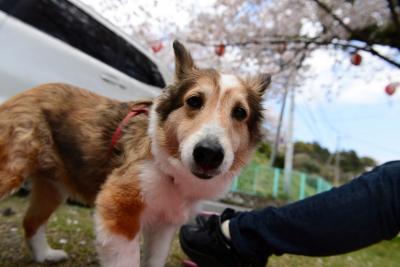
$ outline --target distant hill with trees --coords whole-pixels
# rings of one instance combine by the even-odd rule
[[[330,152],[327,148],[323,147],[317,142],[310,143],[299,141],[295,143],[294,150],[295,155],[294,158],[294,169],[300,171],[312,174],[320,175],[329,181],[333,182],[335,171],[335,161],[336,153]],[[353,150],[341,150],[340,155],[339,167],[340,173],[340,183],[346,182],[363,172],[367,171],[377,165],[376,161],[370,157],[363,157],[359,155]],[[263,141],[258,148],[257,155],[269,158],[271,153],[271,147],[269,143]],[[284,168],[284,151],[279,151],[277,159],[275,163],[275,167]]]

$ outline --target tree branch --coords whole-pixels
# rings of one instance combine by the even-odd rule
[[[376,56],[387,62],[392,65],[398,67],[396,68],[400,68],[400,63],[393,60],[381,54],[371,47],[367,46],[369,47],[366,48],[362,50],[372,53],[371,54]]]
[[[391,17],[394,24],[398,33],[400,33],[400,23],[397,12],[396,11],[395,7],[394,0],[387,0],[389,8],[391,13]]]
[[[286,43],[302,44],[306,45],[304,49],[307,49],[309,45],[323,46],[327,46],[331,45],[343,48],[352,48],[356,50],[361,50],[370,53],[375,56],[400,69],[400,63],[386,56],[381,54],[377,51],[371,46],[367,44],[364,46],[360,46],[352,44],[346,41],[320,40],[316,38],[312,39],[308,39],[299,37],[279,37],[279,39],[269,40],[259,40],[255,39],[243,42],[228,42],[224,44],[227,46],[236,46],[243,47],[251,45],[264,45],[268,44],[271,45],[288,44]],[[188,39],[187,42],[192,43],[198,44],[204,46],[215,46],[219,43],[208,43],[207,41]]]
[[[335,14],[334,13],[331,8],[330,8],[319,0],[313,0],[317,5],[333,18],[343,27],[346,31],[354,36],[358,36],[357,32],[356,32],[352,29],[346,24],[345,24],[343,20]]]

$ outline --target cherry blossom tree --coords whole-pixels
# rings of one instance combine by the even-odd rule
[[[200,64],[216,66],[224,71],[261,72],[269,72],[275,75],[275,86],[281,89],[287,86],[289,76],[293,76],[293,82],[307,74],[307,60],[315,50],[324,49],[331,52],[333,56],[338,55],[338,64],[345,60],[344,55],[348,55],[348,62],[352,61],[355,66],[361,63],[362,55],[366,53],[372,55],[393,68],[400,68],[400,30],[399,15],[400,5],[398,0],[258,0],[251,1],[241,0],[210,0],[205,4],[193,1],[154,1],[103,0],[99,1],[81,0],[95,7],[98,12],[149,47],[155,42],[162,43],[165,48],[157,51],[157,56],[167,62],[173,62],[169,47],[172,40],[177,38],[187,43],[194,52],[194,56]]]
[[[328,1],[316,0],[267,0],[252,1],[238,0],[220,0],[215,3],[213,10],[202,13],[192,20],[189,27],[190,31],[187,35],[187,40],[204,47],[224,44],[232,55],[226,59],[232,63],[223,65],[228,65],[232,68],[247,68],[271,72],[286,80],[288,75],[293,74],[298,75],[305,71],[307,66],[303,62],[314,51],[318,49],[326,49],[332,51],[339,50],[343,57],[343,51],[349,54],[354,53],[360,58],[359,52],[369,53],[395,68],[400,68],[399,51],[400,45],[399,4],[392,0],[332,0]]]

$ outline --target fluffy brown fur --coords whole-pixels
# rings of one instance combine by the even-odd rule
[[[31,205],[24,223],[28,237],[36,231],[35,226],[44,222],[64,199],[67,195],[92,206],[101,186],[112,171],[122,165],[127,155],[126,151],[135,151],[134,157],[130,156],[130,161],[140,158],[145,158],[149,156],[149,139],[146,134],[148,120],[146,115],[139,115],[125,127],[123,137],[110,155],[109,153],[111,138],[118,125],[132,107],[143,102],[120,102],[96,95],[88,91],[64,84],[47,84],[23,93],[14,97],[0,106],[0,198],[20,187],[25,178],[29,177],[33,182]],[[38,221],[29,227],[30,217]],[[61,192],[60,183],[68,192]],[[56,199],[54,203],[43,198]],[[40,210],[41,214],[31,214]],[[139,144],[136,140],[143,140]],[[49,207],[42,207],[48,203]],[[51,192],[52,196],[45,192]]]
[[[167,87],[156,101],[121,102],[97,95],[88,91],[67,84],[47,84],[27,91],[12,98],[0,106],[0,199],[18,188],[28,177],[32,183],[32,192],[30,204],[23,223],[27,239],[33,237],[41,225],[45,224],[52,212],[68,197],[76,199],[90,205],[96,204],[98,216],[107,233],[121,236],[131,241],[141,229],[141,215],[148,205],[143,196],[139,177],[143,163],[153,161],[155,157],[151,152],[154,141],[148,136],[149,120],[147,115],[141,114],[131,119],[123,128],[122,137],[109,153],[113,133],[132,107],[143,105],[155,105],[155,137],[160,147],[170,157],[180,160],[180,145],[186,137],[191,135],[207,122],[211,113],[220,112],[221,127],[226,130],[227,138],[232,141],[234,152],[234,160],[228,172],[235,173],[244,165],[256,143],[260,138],[260,126],[262,118],[261,98],[270,81],[268,75],[238,81],[232,91],[220,87],[221,74],[213,69],[200,69],[195,66],[189,52],[179,43],[175,42],[174,47],[176,58],[176,81]],[[185,100],[194,94],[203,94],[204,106],[198,110],[191,109],[185,105]],[[250,114],[243,120],[237,120],[232,117],[232,110],[239,104]],[[171,177],[169,186],[183,198],[188,197],[173,186],[175,177]],[[187,198],[194,203],[198,197],[194,194]],[[112,251],[105,243],[105,248],[108,252]],[[192,187],[189,192],[196,192]],[[221,107],[215,111],[216,105]],[[182,207],[190,204],[182,203]]]

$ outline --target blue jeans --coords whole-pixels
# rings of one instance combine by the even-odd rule
[[[246,257],[251,257],[261,260],[266,260],[270,254],[279,255],[285,253],[312,256],[326,256],[344,253],[356,250],[384,240],[393,239],[400,232],[400,161],[393,161],[377,167],[344,185],[306,199],[278,208],[270,207],[254,211],[242,213],[230,220],[230,231],[233,245],[239,253]]]

